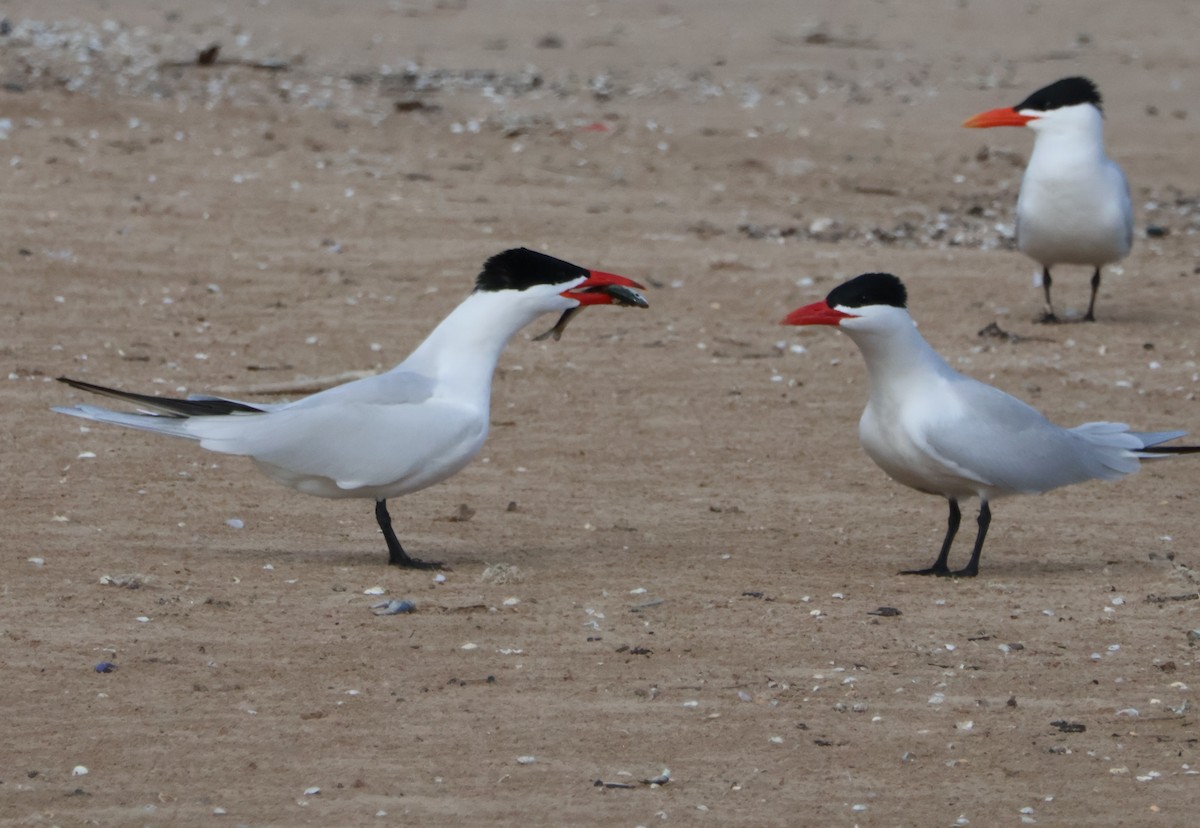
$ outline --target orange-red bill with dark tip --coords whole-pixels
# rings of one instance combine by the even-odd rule
[[[640,289],[645,290],[644,286],[624,276],[598,271],[590,271],[587,279],[582,283],[564,292],[563,295],[576,300],[582,305],[603,304],[610,304],[614,303],[614,297],[603,289],[613,287],[620,287]]]
[[[853,314],[846,313],[833,308],[824,300],[796,309],[786,316],[780,324],[801,326],[806,325],[826,325],[835,326],[839,325],[841,320],[848,318],[854,318]]]
[[[1004,126],[1012,126],[1021,127],[1036,119],[1036,116],[1023,115],[1011,107],[994,109],[979,113],[969,118],[961,124],[965,128],[986,128]]]

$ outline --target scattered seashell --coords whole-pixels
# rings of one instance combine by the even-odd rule
[[[480,575],[481,582],[499,585],[517,583],[524,580],[524,575],[518,566],[505,563],[489,564]]]
[[[393,600],[382,601],[372,605],[372,609],[377,611],[373,614],[380,616],[411,613],[415,611],[415,604],[409,600],[403,599],[391,599]]]
[[[125,575],[109,575],[105,574],[99,580],[100,584],[120,587],[130,589],[137,589],[144,585],[140,576],[131,574]]]
[[[660,774],[654,777],[642,780],[642,783],[653,786],[659,786],[667,784],[671,781],[671,773],[669,768],[664,768]]]

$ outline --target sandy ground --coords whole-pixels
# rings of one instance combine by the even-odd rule
[[[862,454],[855,432],[867,385],[857,349],[836,331],[779,328],[781,316],[863,270],[891,270],[906,280],[921,331],[956,366],[1028,400],[1065,425],[1099,418],[1198,431],[1200,266],[1198,5],[1188,0],[1006,4],[945,0],[858,3],[595,2],[168,2],[0,2],[0,154],[3,557],[0,599],[0,820],[9,825],[1192,825],[1197,797],[1196,654],[1187,632],[1200,626],[1194,499],[1200,464],[1181,458],[1128,479],[999,503],[978,580],[898,578],[897,570],[931,562],[944,529],[945,502],[894,485]],[[51,380],[60,373],[141,391],[258,393],[397,363],[464,294],[486,256],[519,244],[649,283],[651,310],[590,309],[554,344],[516,337],[496,374],[491,438],[477,462],[448,483],[391,504],[399,533],[413,554],[451,563],[447,577],[388,569],[369,503],[310,500],[261,478],[249,463],[150,435],[80,424],[47,410],[81,397]],[[1135,252],[1105,279],[1095,325],[1039,326],[1033,264],[1012,249],[1012,207],[1032,136],[1020,130],[963,131],[960,120],[1071,73],[1090,74],[1105,92],[1109,149],[1131,178],[1138,223]],[[1055,283],[1060,309],[1085,307],[1088,272],[1062,268]],[[414,614],[375,617],[373,587],[417,604]],[[222,45],[213,67],[188,65],[212,43]],[[974,522],[966,519],[955,560],[965,559]],[[1015,339],[979,337],[993,321]]]

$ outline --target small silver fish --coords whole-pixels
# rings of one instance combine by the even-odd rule
[[[583,292],[602,292],[612,297],[614,305],[649,308],[648,302],[641,293],[633,289],[619,285],[604,285],[585,289]],[[556,324],[549,330],[533,338],[533,341],[543,341],[549,338],[559,341],[569,322],[576,314],[583,310],[583,305],[569,309],[562,314]]]

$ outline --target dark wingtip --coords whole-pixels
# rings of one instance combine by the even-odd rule
[[[239,413],[265,413],[265,410],[242,402],[217,398],[193,400],[154,396],[119,390],[61,376],[57,380],[79,390],[105,396],[167,412],[172,416],[182,417],[212,415],[225,415]]]

